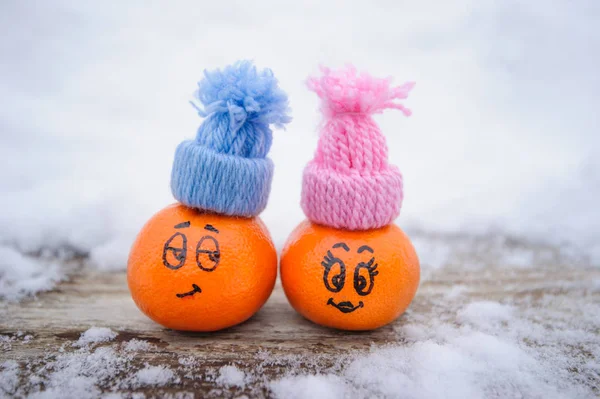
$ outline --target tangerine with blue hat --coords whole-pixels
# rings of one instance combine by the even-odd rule
[[[178,203],[161,210],[146,223],[133,244],[128,261],[128,283],[133,299],[142,312],[163,326],[176,330],[213,331],[234,326],[248,319],[259,310],[271,294],[277,275],[277,255],[268,230],[258,216],[267,205],[274,168],[273,163],[267,156],[272,143],[272,126],[281,128],[290,121],[288,98],[270,69],[258,70],[251,61],[241,61],[221,69],[204,72],[204,78],[199,82],[193,106],[204,120],[193,139],[184,141],[176,148],[171,177],[171,190]]]

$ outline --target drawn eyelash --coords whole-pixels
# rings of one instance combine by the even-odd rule
[[[371,258],[368,262],[360,262],[354,270],[354,288],[358,295],[363,296],[368,295],[372,291],[374,284],[374,278],[380,273],[376,270],[379,264],[375,263],[375,258]],[[368,277],[364,276],[364,270],[368,273]],[[363,273],[361,274],[361,269]]]
[[[333,265],[336,262],[337,258],[335,258],[331,252],[332,251],[327,251],[327,253],[324,257],[322,263],[321,261],[321,265],[327,269],[330,269]]]
[[[321,264],[324,268],[323,277],[323,281],[327,289],[332,292],[338,292],[342,290],[344,286],[345,282],[346,274],[346,268],[344,262],[340,259],[334,256],[331,251],[327,251],[327,254],[325,255]],[[338,267],[334,268],[337,263]],[[336,273],[332,273],[333,270]]]
[[[366,264],[366,267],[371,275],[375,276],[376,275],[380,273],[377,271],[376,270],[378,266],[378,264],[377,263],[373,264],[374,262],[374,258],[370,258],[372,259]]]

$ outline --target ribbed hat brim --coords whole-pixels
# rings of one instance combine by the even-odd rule
[[[218,153],[191,140],[181,142],[177,149],[175,155],[171,179],[171,189],[174,197],[183,204],[191,207],[228,215],[251,217],[256,216],[262,212],[266,206],[270,190],[273,172],[273,162],[268,158],[247,158]]]
[[[368,230],[382,227],[392,222],[399,214],[403,197],[402,176],[398,169],[392,165],[382,171],[367,173],[357,171],[347,174],[342,174],[335,171],[310,162],[304,170],[302,196],[301,205],[307,217],[313,222],[341,229],[356,230]]]

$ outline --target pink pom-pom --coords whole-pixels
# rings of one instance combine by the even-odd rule
[[[381,79],[375,78],[364,72],[358,73],[355,67],[350,65],[343,69],[335,71],[321,66],[322,76],[309,78],[307,82],[308,88],[313,91],[323,100],[321,109],[325,116],[329,117],[339,114],[363,114],[368,115],[381,112],[386,108],[399,109],[407,116],[412,115],[410,110],[394,100],[406,99],[410,91],[414,86],[415,82],[409,82],[397,87],[391,87],[391,78]]]

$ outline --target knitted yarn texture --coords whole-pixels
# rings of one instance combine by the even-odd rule
[[[397,87],[391,87],[391,79],[377,79],[365,73],[358,73],[353,66],[337,71],[322,67],[322,76],[309,78],[307,82],[309,89],[315,92],[322,100],[321,109],[324,119],[321,129],[319,143],[313,160],[304,169],[301,205],[305,214],[313,222],[342,229],[355,230],[365,230],[379,228],[391,223],[399,214],[403,198],[403,186],[402,175],[396,166],[388,164],[388,150],[385,138],[371,116],[388,108],[397,109],[410,117],[411,111],[395,100],[407,98],[415,83],[409,82]]]
[[[279,88],[277,80],[270,69],[259,70],[249,61],[240,61],[221,70],[204,71],[204,79],[198,83],[198,89],[195,94],[197,101],[192,103],[200,116],[205,118],[197,132],[195,140],[186,140],[177,147],[172,170],[171,185],[173,196],[184,205],[221,214],[248,217],[256,216],[265,209],[270,191],[273,172],[273,162],[267,157],[272,141],[272,132],[270,125],[280,128],[290,121],[288,97],[284,91]]]

